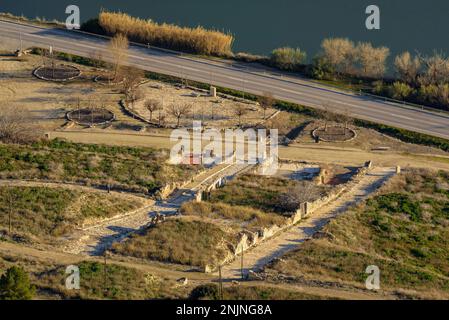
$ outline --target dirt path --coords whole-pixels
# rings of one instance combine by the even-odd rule
[[[243,264],[244,274],[252,270],[256,271],[261,269],[272,260],[281,256],[287,252],[295,249],[301,243],[310,238],[333,218],[342,213],[355,204],[367,198],[373,192],[384,182],[390,178],[395,173],[395,169],[391,168],[375,168],[361,179],[357,185],[351,190],[330,203],[322,207],[313,213],[310,217],[293,227],[275,237],[264,242],[244,254]],[[234,262],[224,267],[222,271],[224,278],[233,279],[241,278],[241,259],[237,258]]]
[[[373,160],[376,166],[393,167],[399,165],[404,168],[408,167],[431,168],[445,170],[449,170],[449,158],[440,155],[428,154],[414,154],[400,153],[392,151],[381,152],[369,151],[348,147],[347,148],[323,146],[309,143],[302,144],[293,144],[287,147],[283,146],[279,146],[279,158],[299,161],[304,161],[358,166],[368,160]],[[51,138],[64,138],[74,142],[87,143],[104,143],[114,145],[126,145],[142,147],[171,148],[173,145],[168,136],[160,136],[145,134],[132,134],[124,132],[111,132],[99,131],[97,132],[65,131],[59,132],[51,132]]]
[[[157,201],[154,205],[145,207],[131,215],[109,220],[99,224],[78,231],[72,235],[63,249],[63,251],[71,254],[96,255],[100,255],[115,242],[123,240],[131,234],[142,230],[151,223],[153,217],[158,214],[169,216],[175,215],[183,203],[194,199],[197,190],[204,185],[212,182],[220,177],[227,177],[235,175],[248,167],[245,165],[231,165],[223,164],[214,167],[194,178],[194,180],[182,189],[177,191],[166,200]]]
[[[333,288],[324,287],[302,284],[292,284],[282,283],[280,284],[268,282],[251,281],[247,282],[241,282],[240,285],[245,286],[258,286],[270,288],[286,290],[319,296],[325,299],[361,300],[392,300],[397,299],[397,296],[389,292],[383,291],[382,293],[376,292],[369,292],[355,289]]]

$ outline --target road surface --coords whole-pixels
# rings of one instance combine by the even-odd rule
[[[339,112],[347,112],[354,117],[410,130],[449,139],[449,115],[416,109],[398,104],[376,100],[366,97],[362,97],[328,87],[322,86],[306,80],[283,75],[276,72],[256,68],[240,63],[230,64],[226,62],[202,59],[170,52],[133,45],[130,50],[128,64],[137,67],[150,71],[176,76],[188,79],[244,91],[255,94],[272,93],[276,98],[316,108],[322,108],[324,103],[329,105],[331,110]],[[107,40],[100,37],[60,29],[46,28],[3,21],[0,21],[0,37],[16,39],[22,39],[26,44],[44,47],[52,46],[56,50],[87,57],[97,57],[101,54],[102,58],[106,60],[110,59],[107,49]]]

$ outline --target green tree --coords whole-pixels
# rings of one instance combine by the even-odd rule
[[[29,300],[33,298],[35,292],[35,288],[31,285],[28,274],[21,267],[13,266],[7,270],[5,274],[0,278],[0,300]]]
[[[321,80],[326,79],[332,79],[334,74],[335,74],[335,70],[333,66],[331,65],[327,59],[321,56],[316,56],[313,60],[312,66],[310,70],[310,76],[315,79]]]

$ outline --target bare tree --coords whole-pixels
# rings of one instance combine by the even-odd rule
[[[345,135],[348,129],[349,131],[350,124],[354,123],[353,122],[353,119],[348,108],[344,108],[346,109],[341,113],[335,115],[335,120],[338,122],[343,124],[344,126],[344,133]]]
[[[266,110],[267,110],[273,106],[275,102],[275,100],[273,96],[270,92],[265,92],[263,95],[258,98],[258,101],[260,105],[264,112],[263,115],[263,119],[266,119]]]
[[[323,102],[323,109],[318,112],[320,118],[324,121],[325,125],[325,131],[326,133],[328,128],[329,122],[335,121],[335,114],[330,111],[330,104],[329,102],[325,102],[324,104]]]
[[[420,85],[429,85],[433,84],[435,85],[447,83],[449,80],[449,59],[438,53],[436,53],[432,56],[428,57],[424,57],[419,55],[420,62],[424,65],[425,69],[423,73],[419,78]]]
[[[106,64],[104,61],[103,55],[102,55],[101,51],[93,51],[95,52],[91,52],[89,55],[90,60],[92,61],[93,67],[98,69],[106,66]]]
[[[159,110],[158,119],[158,123],[159,127],[160,127],[165,124],[165,122],[166,116],[164,112],[162,112],[162,108],[160,109]]]
[[[248,112],[248,111],[247,107],[241,104],[238,104],[234,110],[234,114],[238,117],[238,126],[241,127],[241,118],[247,114]]]
[[[359,43],[356,48],[356,53],[357,61],[360,65],[362,70],[361,74],[366,77],[378,78],[383,76],[386,70],[386,61],[390,53],[389,49],[385,47],[379,47],[377,48],[373,47],[371,43]]]
[[[127,99],[131,104],[132,109],[134,109],[135,103],[140,100],[141,100],[145,97],[144,93],[141,88],[135,87],[134,89],[129,92]]]
[[[28,111],[19,106],[6,102],[4,106],[0,110],[0,140],[7,143],[29,143],[38,139],[40,135],[40,128],[36,125]]]
[[[414,57],[408,52],[404,52],[396,57],[394,63],[396,71],[398,74],[401,80],[411,85],[415,85],[421,68],[421,62],[418,57]]]
[[[143,71],[139,69],[131,67],[123,68],[122,74],[123,72],[122,92],[125,96],[126,101],[131,103],[134,109],[134,103],[139,100],[144,98],[143,90],[139,89],[139,85],[142,81],[144,77]]]
[[[128,57],[129,41],[125,35],[119,33],[114,36],[111,40],[109,46],[109,50],[111,53],[113,60],[113,78],[115,82],[120,70],[126,61]]]
[[[177,119],[177,125],[175,126],[179,127],[180,123],[180,119],[185,116],[187,116],[190,112],[191,106],[187,104],[181,104],[183,105],[177,104],[172,104],[169,109],[170,114]]]
[[[323,55],[326,61],[339,73],[349,73],[354,61],[355,53],[355,47],[353,42],[348,39],[344,38],[331,38],[327,39],[324,39],[321,45],[323,51]]]
[[[150,100],[146,100],[144,104],[145,108],[150,112],[150,119],[148,120],[152,121],[153,114],[154,112],[159,110],[162,106],[161,104],[158,100],[152,99],[148,99]]]

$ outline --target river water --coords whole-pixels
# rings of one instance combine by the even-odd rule
[[[449,30],[449,1],[445,0],[337,0],[211,0],[109,0],[0,0],[0,12],[10,12],[18,15],[22,14],[29,17],[42,17],[66,21],[65,8],[71,4],[79,5],[81,12],[81,17],[83,21],[96,16],[101,9],[120,11],[144,18],[150,18],[155,21],[173,23],[185,26],[202,26],[230,32],[235,35],[234,52],[242,51],[260,54],[267,54],[274,48],[286,45],[305,49],[311,59],[319,50],[321,39],[328,37],[347,37],[355,41],[369,41],[377,45],[384,45],[390,48],[393,55],[406,50],[414,52],[431,53],[435,50],[449,53],[449,42],[446,37]],[[374,4],[380,8],[381,29],[368,31],[365,26],[366,6]]]

